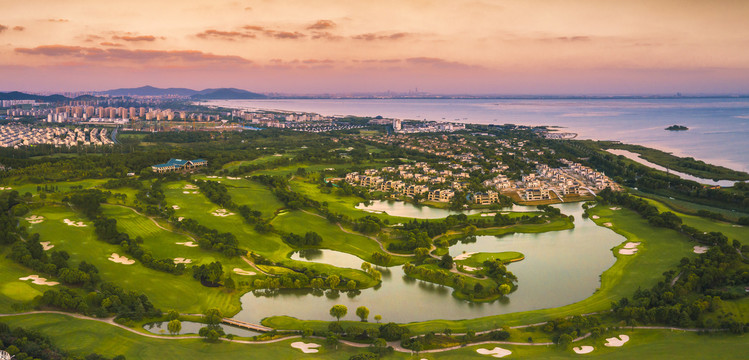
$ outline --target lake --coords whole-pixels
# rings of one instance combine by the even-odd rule
[[[495,213],[498,211],[539,211],[536,206],[513,205],[499,210],[479,210],[455,211],[427,206],[418,206],[401,201],[383,200],[374,200],[367,203],[360,203],[355,208],[369,212],[382,213],[386,213],[391,216],[406,217],[420,219],[435,219],[444,218],[450,215],[462,214],[470,215],[482,213]]]
[[[340,115],[381,116],[393,118],[489,124],[547,125],[563,127],[567,131],[579,134],[578,139],[615,140],[654,148],[673,153],[678,156],[687,156],[742,171],[749,171],[749,98],[674,98],[670,99],[316,99],[222,100],[210,101],[205,104],[242,109],[261,109],[319,113],[323,115]],[[663,130],[673,124],[686,125],[690,130],[676,132]]]
[[[371,315],[380,314],[384,321],[408,322],[435,319],[462,319],[556,307],[580,301],[592,295],[600,285],[600,274],[614,264],[615,258],[611,249],[626,239],[606,228],[595,225],[592,220],[582,218],[582,203],[553,205],[575,218],[575,229],[534,234],[511,234],[503,236],[476,236],[476,242],[464,244],[458,243],[450,248],[451,256],[465,252],[485,252],[518,251],[525,255],[525,260],[508,265],[508,269],[518,277],[518,289],[504,298],[490,303],[474,303],[454,298],[450,288],[409,278],[404,275],[401,267],[379,268],[383,275],[382,284],[376,288],[362,290],[357,294],[333,291],[314,293],[308,290],[290,289],[271,292],[252,292],[241,296],[242,310],[233,318],[258,324],[265,317],[276,315],[287,315],[303,319],[330,320],[329,309],[336,304],[343,304],[349,308],[348,320],[356,320],[355,309],[359,306],[367,306],[371,311]],[[294,253],[291,259],[327,263],[340,267],[359,268],[364,261],[355,256],[330,250],[318,250],[313,252]]]

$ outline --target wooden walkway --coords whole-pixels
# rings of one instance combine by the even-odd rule
[[[274,329],[260,325],[245,322],[233,319],[227,318],[223,318],[221,323],[225,324],[245,329],[254,331],[263,332],[268,332],[274,330]]]

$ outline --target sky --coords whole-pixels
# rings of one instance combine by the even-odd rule
[[[439,94],[665,94],[749,93],[749,1],[743,0],[408,0],[252,0],[248,1],[198,0],[161,1],[157,0],[0,0],[0,91],[81,91],[143,86],[204,88],[235,87],[262,93],[314,94],[418,91]]]

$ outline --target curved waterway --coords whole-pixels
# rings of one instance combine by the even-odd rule
[[[371,318],[376,314],[382,315],[383,321],[408,322],[435,319],[462,319],[557,307],[583,300],[593,294],[600,285],[600,274],[614,264],[615,260],[611,248],[623,242],[625,238],[582,217],[581,203],[553,205],[575,218],[575,229],[534,234],[510,234],[503,236],[477,236],[475,242],[456,244],[450,248],[450,254],[455,256],[465,252],[485,252],[518,251],[525,255],[525,260],[508,265],[508,269],[518,277],[518,289],[505,298],[489,303],[474,303],[454,298],[450,288],[408,278],[404,274],[401,267],[380,268],[383,274],[382,284],[376,288],[363,290],[356,294],[329,291],[315,293],[305,290],[291,289],[275,291],[269,294],[251,292],[242,297],[242,310],[234,318],[258,324],[265,317],[277,315],[289,315],[300,319],[330,320],[329,309],[336,304],[346,305],[350,311],[345,319],[356,320],[355,309],[360,306],[367,306],[371,311]],[[296,260],[328,263],[341,267],[360,268],[363,261],[355,256],[330,250],[319,250],[310,252],[294,253],[291,258]]]
[[[455,211],[427,206],[419,206],[401,201],[383,200],[375,200],[368,203],[359,203],[356,208],[364,211],[378,213],[386,213],[391,216],[406,217],[420,219],[435,219],[444,218],[450,215],[464,214],[469,215],[484,213],[496,213],[497,211],[482,210]],[[539,211],[536,206],[525,206],[513,204],[511,207],[504,208],[498,211]]]

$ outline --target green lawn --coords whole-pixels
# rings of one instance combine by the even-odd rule
[[[53,286],[39,285],[33,284],[31,280],[23,281],[19,280],[19,278],[35,274],[45,278],[49,281],[55,281],[55,279],[24,267],[7,258],[10,251],[4,251],[0,250],[0,281],[0,312],[6,313],[13,312],[12,307],[13,304],[21,304],[27,302],[40,295],[45,291],[51,289],[58,288],[62,285]]]
[[[70,254],[72,262],[76,264],[82,261],[89,262],[97,267],[104,281],[111,281],[124,288],[145,293],[156,306],[163,309],[177,309],[183,312],[202,312],[205,308],[216,307],[220,308],[229,315],[238,312],[240,308],[239,298],[240,294],[236,292],[229,293],[222,289],[205,287],[191,277],[188,273],[178,276],[146,268],[138,261],[131,265],[118,264],[108,260],[109,256],[113,253],[125,255],[119,245],[111,245],[97,239],[90,221],[81,217],[69,208],[61,206],[45,206],[28,214],[44,216],[44,222],[37,224],[28,224],[30,233],[39,232],[42,241],[50,241],[55,250],[64,250]],[[170,244],[176,253],[168,257],[179,257],[184,254],[189,254],[190,248]],[[89,226],[83,227],[67,226],[62,219],[69,219],[73,221],[81,221]],[[125,220],[123,228],[135,229],[136,220]],[[153,246],[143,245],[157,250],[161,245]]]
[[[737,225],[729,223],[701,217],[680,212],[671,209],[662,203],[648,198],[643,198],[651,204],[657,207],[660,212],[670,211],[682,218],[684,224],[694,227],[702,231],[713,232],[720,232],[727,236],[731,240],[735,239],[746,242],[749,237],[749,227]]]
[[[525,256],[519,252],[506,251],[508,252],[501,252],[493,253],[487,252],[477,253],[472,255],[466,259],[462,260],[456,260],[455,263],[463,265],[473,267],[482,267],[484,262],[484,261],[496,259],[505,262],[509,262],[522,260]]]
[[[195,177],[198,179],[213,181],[219,181],[226,186],[233,201],[238,205],[246,205],[253,209],[261,212],[264,218],[272,218],[275,212],[284,206],[267,187],[254,181],[243,178],[236,178],[230,179],[226,177],[209,178],[203,177]]]
[[[12,328],[18,326],[39,331],[50,337],[54,345],[71,352],[81,354],[95,352],[110,357],[124,354],[129,360],[146,359],[301,359],[346,359],[365,350],[342,345],[336,349],[323,346],[318,354],[304,354],[290,347],[290,343],[297,341],[324,343],[316,339],[291,339],[269,344],[245,344],[224,342],[213,344],[197,339],[166,340],[149,338],[106,324],[89,320],[81,320],[59,314],[41,314],[0,318],[0,322],[8,323]],[[516,358],[559,359],[570,358],[641,359],[706,359],[710,358],[731,359],[744,359],[749,348],[749,334],[740,336],[729,334],[707,335],[676,331],[652,330],[623,330],[611,331],[597,340],[586,339],[573,346],[590,345],[596,349],[591,353],[583,356],[575,354],[571,349],[561,349],[555,346],[475,345],[440,353],[423,353],[416,357],[402,353],[395,353],[385,358],[389,359],[489,359],[489,356],[477,354],[476,349],[492,349],[496,346],[513,351],[507,359]],[[631,340],[621,347],[604,347],[605,338],[621,335],[628,335]],[[527,340],[511,338],[510,341],[523,341]]]
[[[367,261],[371,261],[371,255],[375,252],[383,252],[375,241],[364,236],[349,234],[342,231],[335,225],[323,218],[300,211],[292,211],[277,215],[271,223],[274,227],[290,232],[303,235],[307,232],[312,231],[316,232],[322,237],[323,241],[320,247],[352,254]]]
[[[74,353],[84,354],[95,352],[110,357],[124,355],[128,360],[147,359],[292,359],[345,359],[362,350],[340,345],[338,350],[323,348],[316,354],[304,355],[300,350],[291,348],[289,344],[301,339],[292,339],[270,344],[245,344],[222,342],[217,344],[207,343],[200,339],[154,339],[131,333],[111,325],[89,320],[81,320],[59,314],[41,314],[30,316],[17,316],[0,318],[0,322],[5,322],[13,327],[20,326],[39,331],[52,339],[55,345]],[[305,340],[305,342],[323,343],[319,340]],[[391,358],[408,358],[403,355],[397,355]]]

